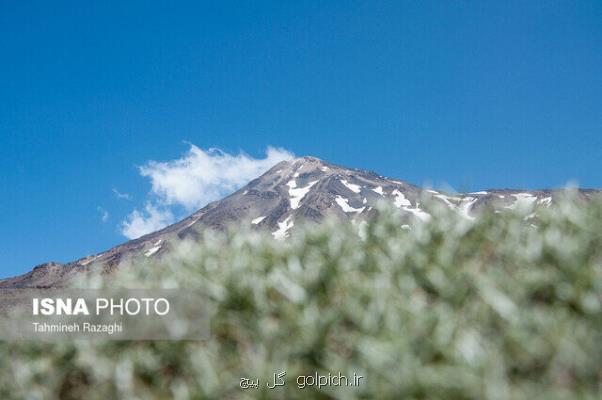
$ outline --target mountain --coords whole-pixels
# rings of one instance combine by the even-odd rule
[[[483,191],[464,194],[450,194],[421,188],[405,182],[384,177],[369,171],[346,168],[328,163],[313,157],[304,157],[277,164],[264,174],[234,193],[221,200],[213,202],[181,221],[158,231],[128,242],[96,255],[83,258],[66,264],[50,263],[39,265],[30,272],[16,277],[0,280],[0,288],[60,286],[80,272],[92,269],[108,273],[118,266],[121,261],[137,257],[156,257],[169,251],[173,243],[178,239],[198,237],[199,229],[213,229],[222,230],[231,224],[248,224],[253,228],[268,231],[277,239],[285,239],[295,225],[302,221],[319,222],[328,215],[333,215],[345,221],[361,218],[368,218],[375,212],[373,208],[376,203],[384,199],[393,203],[405,216],[409,223],[414,219],[428,220],[431,216],[420,207],[421,197],[427,192],[437,201],[456,210],[467,218],[474,218],[475,211],[484,206],[490,204],[498,208],[514,208],[522,203],[550,205],[553,200],[555,191],[548,190],[526,191],[504,189]],[[580,196],[587,198],[598,192],[593,190],[580,190]]]

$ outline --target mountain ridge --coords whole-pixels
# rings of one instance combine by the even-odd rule
[[[486,205],[494,205],[500,208],[515,208],[521,203],[550,205],[557,190],[548,190],[491,189],[467,193],[449,193],[420,187],[404,181],[383,176],[371,171],[335,165],[312,156],[303,156],[290,161],[282,161],[238,190],[220,200],[213,201],[182,220],[159,230],[121,244],[103,252],[64,264],[53,262],[42,264],[25,274],[0,280],[0,288],[37,287],[49,287],[62,285],[81,272],[92,270],[109,273],[125,260],[138,257],[157,257],[169,251],[173,243],[181,239],[198,237],[198,229],[213,229],[222,230],[231,224],[248,224],[251,228],[269,231],[275,239],[283,239],[289,236],[295,224],[301,221],[319,222],[329,215],[347,221],[371,217],[376,203],[384,199],[396,206],[408,221],[429,219],[430,215],[419,206],[424,193],[428,193],[434,200],[456,210],[467,218],[474,218],[475,211]],[[583,189],[578,191],[581,197],[588,198],[599,190]]]

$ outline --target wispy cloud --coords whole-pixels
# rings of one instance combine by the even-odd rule
[[[149,203],[147,203],[144,211],[134,210],[122,223],[122,234],[130,239],[134,239],[158,230],[174,222],[174,217],[172,213],[169,209],[160,209]]]
[[[144,212],[134,210],[122,224],[122,234],[131,239],[152,232],[175,221],[173,206],[183,207],[188,212],[202,207],[210,202],[221,198],[238,189],[279,162],[292,159],[294,155],[289,151],[279,148],[267,147],[265,158],[256,159],[244,153],[230,154],[218,149],[203,150],[191,143],[189,150],[179,159],[164,162],[150,161],[138,169],[141,175],[151,181],[151,189]]]
[[[100,207],[97,207],[97,211],[99,212],[100,216],[102,222],[105,223],[109,220],[110,215],[109,212],[102,207],[98,206]]]
[[[128,201],[132,200],[132,196],[126,193],[121,193],[117,188],[113,188],[112,191],[116,198],[122,200],[128,200]]]
[[[243,153],[232,155],[217,149],[210,149],[205,151],[191,144],[189,151],[181,158],[173,161],[163,162],[150,161],[140,168],[141,175],[150,178],[152,186],[152,194],[164,205],[181,205],[190,210],[201,207],[232,192],[262,173],[278,162],[291,159],[293,155],[286,150],[269,147],[266,152],[266,157],[262,159],[255,159]]]

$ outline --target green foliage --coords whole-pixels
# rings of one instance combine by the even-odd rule
[[[206,342],[144,342],[0,343],[0,399],[205,399],[249,398],[508,399],[593,399],[602,396],[602,205],[567,202],[539,211],[535,228],[521,213],[485,213],[473,221],[432,205],[433,220],[401,230],[402,221],[393,213],[382,209],[378,218],[365,224],[342,225],[332,221],[298,230],[284,244],[256,232],[240,231],[222,235],[209,233],[197,244],[184,243],[174,257],[151,264],[132,265],[117,279],[131,286],[194,287],[206,291],[218,310],[212,321],[212,337]],[[299,375],[339,373],[351,376],[354,372],[365,377],[358,388],[331,387],[298,389],[294,378]],[[282,369],[287,371],[287,386],[274,389],[239,389],[240,377],[256,377],[265,382]]]

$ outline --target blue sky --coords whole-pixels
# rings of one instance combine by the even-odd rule
[[[0,198],[0,277],[24,272],[34,265],[48,260],[67,261],[106,249],[125,240],[122,223],[137,209],[144,216],[146,206],[167,199],[151,189],[152,175],[141,176],[140,168],[151,160],[176,162],[194,157],[190,142],[200,150],[216,147],[233,156],[244,150],[251,158],[264,159],[267,146],[276,146],[298,155],[312,155],[344,165],[364,168],[419,184],[449,185],[459,191],[498,187],[540,188],[558,186],[572,180],[587,188],[602,186],[602,1],[417,2],[403,1],[325,2],[95,2],[1,2],[0,7],[0,183],[3,192]],[[170,209],[173,219],[187,212],[187,207],[175,202]],[[129,197],[118,197],[113,188]]]

